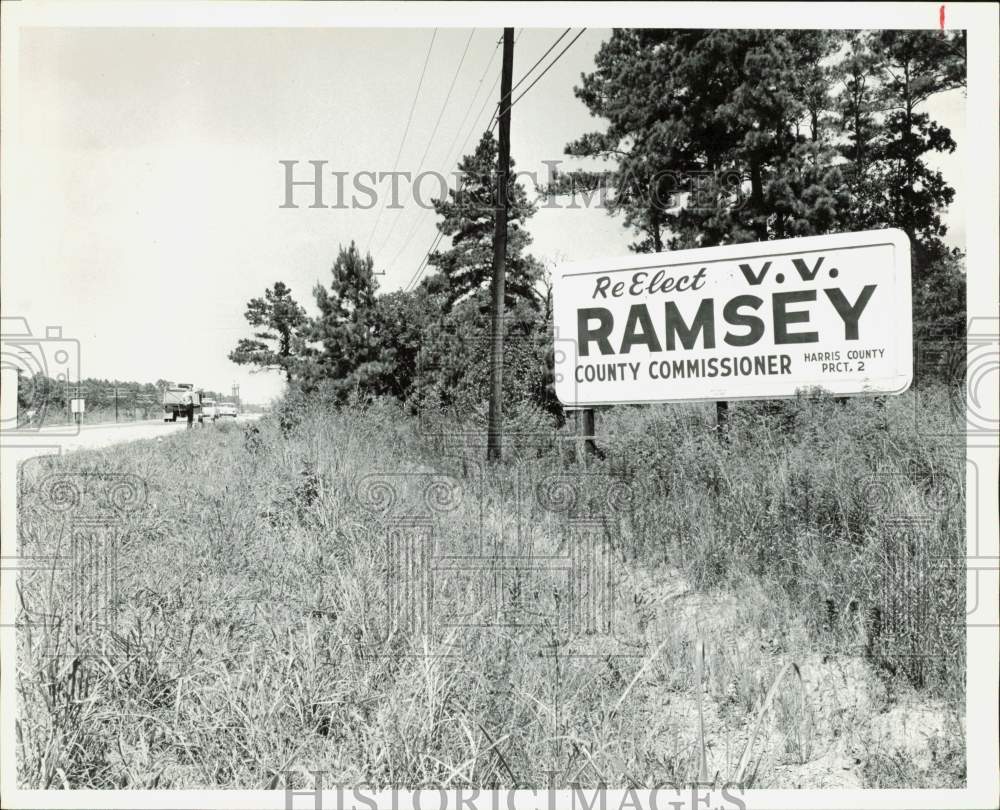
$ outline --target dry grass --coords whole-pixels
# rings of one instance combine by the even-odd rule
[[[384,402],[339,413],[293,399],[253,428],[225,424],[113,449],[31,461],[20,471],[19,542],[24,555],[68,555],[73,513],[51,510],[50,475],[90,481],[97,492],[117,473],[145,481],[148,497],[132,511],[118,511],[98,539],[117,548],[117,599],[99,624],[86,621],[68,568],[39,568],[20,577],[18,764],[21,784],[33,787],[279,787],[288,771],[325,770],[330,782],[404,786],[581,785],[744,780],[763,787],[825,786],[811,769],[865,748],[860,735],[902,693],[956,708],[963,704],[964,658],[941,653],[916,661],[899,650],[958,651],[965,638],[951,611],[965,599],[956,571],[934,569],[935,589],[918,588],[908,568],[964,547],[964,490],[929,500],[926,492],[943,488],[955,448],[946,441],[914,433],[909,395],[886,405],[805,400],[781,411],[736,406],[727,443],[715,440],[707,408],[622,408],[602,416],[608,460],[567,468],[565,449],[550,440],[514,448],[507,463],[491,470],[478,462],[479,452],[428,436],[397,408]],[[581,606],[594,592],[574,589],[564,562],[588,531],[605,547],[614,585],[613,638]],[[400,525],[410,534],[433,531],[433,620],[399,609],[424,580],[400,575],[390,538]],[[965,778],[951,747],[918,777],[944,787]],[[918,537],[889,543],[894,510],[912,518],[925,504]],[[872,784],[888,781],[874,763],[882,750],[844,770]]]

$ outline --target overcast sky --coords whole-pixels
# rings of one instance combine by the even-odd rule
[[[325,160],[327,172],[391,171],[432,35],[431,29],[34,29],[21,30],[16,131],[19,160],[6,168],[14,197],[5,202],[8,261],[3,273],[3,314],[27,317],[36,334],[53,324],[81,342],[81,375],[151,382],[160,377],[225,391],[236,381],[245,400],[264,402],[282,390],[279,374],[252,374],[225,358],[240,336],[250,336],[243,314],[246,301],[279,279],[309,308],[313,284],[326,281],[339,244],[355,239],[364,247],[378,219],[371,246],[384,290],[406,284],[435,236],[433,211],[416,208],[403,193],[404,210],[308,209],[308,192],[297,191],[298,209],[284,209],[284,160],[299,160],[300,177],[309,176],[308,160]],[[398,170],[451,172],[458,153],[470,151],[493,111],[499,67],[498,30],[439,29]],[[512,111],[512,153],[520,170],[546,172],[544,160],[562,160],[565,143],[601,125],[572,94],[609,30],[589,29]],[[550,261],[622,254],[633,237],[619,222],[596,209],[541,210],[529,224],[535,256]],[[951,129],[959,150],[935,161],[958,193],[948,217],[950,243],[962,246],[964,238],[962,155],[965,107],[961,92],[932,99],[931,114]],[[552,44],[562,30],[524,29],[515,48],[514,81]],[[435,134],[430,137],[468,41],[468,50]],[[327,175],[327,205],[335,199],[336,183]],[[436,196],[436,183],[428,182],[423,191]]]

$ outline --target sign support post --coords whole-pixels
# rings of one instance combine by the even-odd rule
[[[716,401],[716,426],[718,437],[721,441],[725,439],[725,432],[727,428],[729,405],[728,401]]]
[[[595,432],[595,413],[593,408],[586,408],[582,410],[582,417],[585,456],[588,458],[594,456],[597,452]]]

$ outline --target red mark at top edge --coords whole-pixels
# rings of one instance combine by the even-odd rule
[[[945,26],[945,5],[941,4],[939,11],[939,21],[941,30],[944,30]]]

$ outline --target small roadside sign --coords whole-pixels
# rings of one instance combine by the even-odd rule
[[[81,414],[85,412],[85,400],[82,398],[71,398],[70,405],[71,413],[76,414]]]
[[[564,265],[556,270],[553,287],[553,317],[555,333],[555,393],[569,407],[702,400],[793,398],[800,390],[820,388],[839,396],[900,394],[912,381],[912,332],[910,244],[903,231],[889,229],[652,254],[643,254]]]

